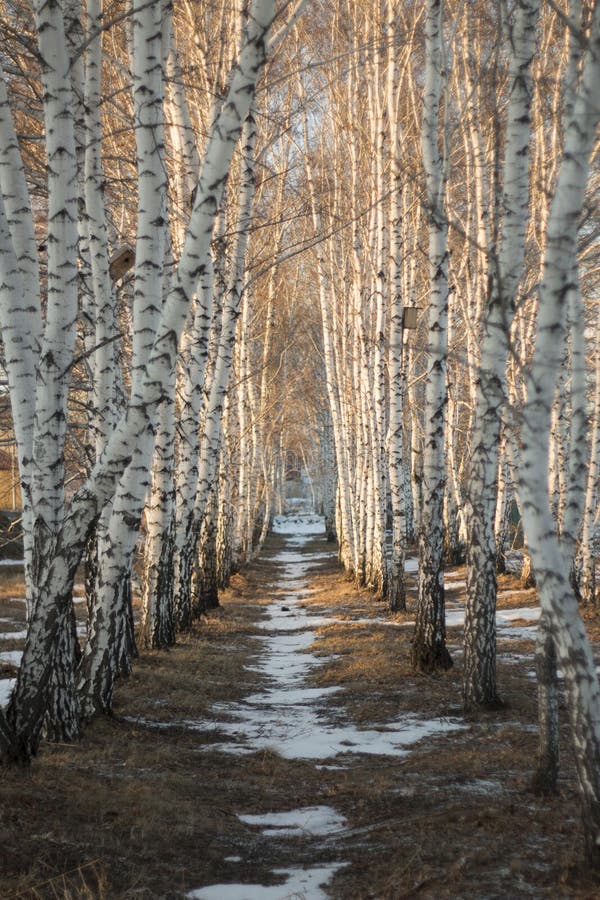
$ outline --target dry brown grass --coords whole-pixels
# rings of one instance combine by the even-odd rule
[[[22,566],[7,566],[3,565],[0,570],[0,603],[13,596],[22,597],[24,592],[23,577],[23,570]]]
[[[61,898],[61,900],[102,900],[109,897],[107,880],[101,867],[103,862],[101,858],[44,880],[17,891],[10,896],[24,900],[46,900],[46,898]]]
[[[469,720],[461,731],[424,741],[402,757],[345,755],[334,761],[339,768],[323,768],[309,760],[288,760],[269,750],[238,756],[217,750],[219,715],[212,705],[239,700],[260,687],[255,673],[245,670],[259,651],[256,626],[277,588],[278,571],[272,560],[282,539],[272,538],[263,559],[242,576],[236,576],[222,603],[169,653],[142,653],[132,677],[118,685],[114,717],[94,720],[80,743],[70,746],[44,745],[29,772],[3,771],[0,818],[0,897],[119,900],[182,897],[186,891],[204,884],[233,881],[273,884],[273,868],[339,861],[350,863],[338,872],[327,889],[333,898],[509,898],[594,898],[600,895],[600,884],[577,868],[581,843],[577,793],[563,709],[563,765],[559,797],[542,800],[531,795],[528,785],[536,750],[534,682],[528,677],[529,662],[500,662],[499,682],[507,708]],[[302,601],[314,612],[335,610],[343,621],[320,629],[312,652],[334,657],[314,673],[312,682],[342,687],[328,702],[332,718],[370,727],[416,713],[433,718],[460,715],[459,630],[450,629],[456,667],[440,676],[414,676],[408,663],[412,628],[400,626],[414,616],[414,589],[409,595],[409,613],[389,618],[383,606],[344,580],[333,560],[323,562],[308,575],[314,593]],[[242,824],[237,814],[285,810],[318,804],[329,804],[345,816],[349,827],[334,839],[267,839],[258,828]],[[533,648],[517,642],[509,647],[520,654]],[[198,722],[198,731],[185,726],[184,722]],[[321,552],[326,546],[319,540],[312,545]],[[242,864],[226,859],[240,855]]]

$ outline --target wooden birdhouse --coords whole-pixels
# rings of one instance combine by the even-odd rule
[[[115,251],[109,262],[109,273],[112,281],[114,282],[122,278],[133,266],[135,262],[135,251],[130,245],[124,245]]]
[[[417,320],[418,308],[416,307],[405,306],[403,309],[403,329],[416,329],[417,325]]]

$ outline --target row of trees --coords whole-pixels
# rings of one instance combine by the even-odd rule
[[[93,713],[111,710],[115,678],[128,671],[133,653],[132,579],[141,578],[143,643],[167,647],[217,595],[230,573],[256,553],[284,496],[286,451],[301,456],[346,571],[396,610],[405,608],[404,556],[407,545],[418,540],[420,563],[414,666],[427,672],[452,665],[445,641],[443,572],[445,561],[466,558],[467,582],[463,700],[466,710],[499,705],[495,656],[496,575],[508,551],[510,513],[518,502],[543,608],[540,648],[541,784],[552,786],[557,769],[555,656],[565,674],[584,810],[588,859],[597,864],[600,844],[600,699],[597,678],[578,603],[594,601],[600,399],[597,288],[596,143],[600,10],[595,2],[544,5],[528,0],[486,7],[431,0],[422,5],[390,0],[288,2],[110,3],[3,3],[0,91],[0,322],[21,474],[29,631],[16,688],[0,729],[6,754],[26,762],[42,737],[74,738]],[[82,559],[87,569],[88,627],[82,650],[75,631],[71,586]]]
[[[258,183],[254,96],[267,57],[285,37],[303,6],[259,1],[248,6],[210,5],[176,11],[159,2],[103,12],[99,4],[20,5],[4,10],[8,39],[3,51],[1,114],[2,335],[22,485],[28,636],[18,679],[2,729],[6,753],[26,761],[37,748],[42,731],[55,738],[72,739],[91,715],[111,708],[115,677],[128,669],[133,643],[130,589],[137,535],[148,495],[143,583],[145,643],[161,647],[173,641],[175,621],[187,628],[192,618],[191,571],[197,547],[215,568],[215,531],[223,530],[219,578],[226,579],[233,551],[241,558],[252,551],[257,510],[268,522],[273,472],[281,468],[281,428],[268,429],[269,371],[265,369],[263,394],[252,394],[251,403],[261,405],[265,444],[244,424],[246,389],[238,386],[238,403],[226,391],[237,352],[237,375],[242,386],[248,351],[234,346],[235,326],[240,313],[249,216]],[[75,573],[84,556],[87,560],[88,629],[82,652],[75,634],[72,592]],[[226,454],[235,455],[246,512],[231,523],[231,462]],[[177,34],[197,34],[185,72],[179,58]],[[216,27],[223,37],[215,53],[206,53]],[[45,163],[40,138],[47,162],[47,178],[36,180]],[[268,133],[261,152],[271,154]],[[247,479],[250,465],[260,477]],[[177,472],[173,469],[176,432]],[[68,464],[76,455],[79,471]],[[136,260],[128,275],[128,256]]]
[[[597,678],[578,603],[595,601],[595,563],[598,519],[597,240],[595,149],[600,109],[591,89],[597,76],[599,10],[596,4],[571,4],[564,9],[521,0],[492,9],[430,2],[418,7],[391,3],[339,4],[330,21],[337,77],[328,69],[319,83],[328,114],[317,137],[304,127],[304,153],[316,232],[332,236],[318,248],[316,261],[323,326],[324,354],[338,466],[338,523],[342,562],[360,583],[370,585],[395,608],[403,608],[402,547],[415,535],[419,548],[419,592],[412,662],[421,670],[445,669],[452,664],[445,642],[443,569],[445,560],[466,557],[467,579],[463,695],[466,710],[501,705],[496,682],[496,573],[503,568],[509,534],[508,515],[518,502],[543,610],[539,649],[541,746],[537,784],[551,790],[557,774],[556,657],[565,676],[582,795],[588,858],[597,863],[600,832]],[[403,334],[404,310],[422,309],[417,339]],[[386,523],[391,515],[392,550],[386,553]],[[342,241],[335,231],[338,221],[349,222]]]

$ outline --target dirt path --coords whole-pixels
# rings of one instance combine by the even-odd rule
[[[171,652],[143,654],[132,677],[120,685],[114,718],[94,721],[80,745],[44,748],[29,775],[7,771],[2,784],[0,897],[213,898],[220,900],[279,898],[444,898],[599,897],[600,886],[578,871],[580,837],[576,791],[568,746],[564,744],[560,797],[541,801],[527,790],[535,748],[535,683],[530,674],[535,599],[505,579],[501,613],[506,623],[500,646],[500,686],[508,706],[500,714],[466,722],[460,710],[460,627],[464,574],[459,568],[448,573],[450,640],[456,663],[452,672],[436,677],[414,676],[408,666],[412,613],[393,617],[366,592],[357,591],[341,577],[333,548],[304,520],[280,525],[284,533],[272,535],[261,559],[235,580],[219,608]]]
[[[335,551],[315,544],[315,533],[322,532],[322,522],[316,517],[306,516],[281,521],[283,547],[263,565],[263,574],[272,597],[261,624],[260,653],[256,663],[248,668],[247,687],[251,692],[256,674],[263,690],[248,693],[241,701],[212,707],[219,716],[218,731],[230,735],[231,740],[217,744],[216,749],[237,755],[267,750],[290,761],[312,760],[321,776],[323,794],[329,794],[328,781],[332,771],[349,773],[357,756],[404,756],[406,747],[430,735],[465,727],[457,722],[419,720],[407,714],[390,723],[373,722],[369,727],[358,727],[334,700],[342,686],[314,686],[320,670],[332,664],[332,655],[311,652],[317,641],[317,631],[342,624],[335,610],[311,612],[307,601],[318,589],[309,587],[309,580],[318,578],[320,569],[331,567]],[[337,871],[347,866],[342,849],[348,829],[347,819],[334,806],[321,804],[239,815],[241,821],[256,828],[268,841],[279,846],[279,853],[289,858],[289,864],[274,872],[287,878],[281,886],[219,884],[194,891],[190,896],[206,900],[226,897],[250,900],[268,897],[278,898],[300,893],[318,900],[327,896],[324,889]],[[372,626],[373,619],[352,620],[354,625]],[[235,860],[243,871],[245,862],[242,855]],[[307,866],[306,861],[321,860],[317,865]],[[298,854],[297,840],[302,839],[302,850]]]
[[[565,853],[565,832],[577,840],[575,793],[565,785],[563,798],[541,803],[526,790],[535,749],[534,704],[531,652],[537,608],[520,604],[534,599],[513,589],[506,592],[499,616],[505,695],[511,705],[499,716],[475,723],[463,720],[459,706],[459,670],[434,678],[415,678],[406,666],[412,615],[391,617],[367,595],[352,591],[339,577],[333,551],[301,520],[281,524],[285,533],[274,537],[260,565],[260,589],[270,595],[260,624],[259,651],[239,701],[214,706],[220,740],[216,748],[241,760],[268,753],[272,764],[272,789],[236,814],[249,827],[260,858],[272,868],[268,880],[252,880],[251,855],[242,849],[229,857],[228,878],[190,894],[198,898],[278,898],[299,894],[308,898],[434,896],[460,897],[597,896],[599,886],[579,881],[569,867],[575,857],[571,841]],[[462,622],[462,572],[448,572],[449,619],[455,656],[460,664],[459,627]]]

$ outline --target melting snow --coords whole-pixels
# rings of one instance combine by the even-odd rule
[[[539,620],[541,613],[540,607],[524,607],[515,609],[501,609],[497,611],[497,621],[500,626],[517,620],[536,622]]]
[[[0,679],[0,707],[4,708],[8,705],[13,688],[16,682],[16,679]]]
[[[25,640],[27,636],[27,630],[22,631],[0,633],[0,640]]]
[[[312,514],[299,514],[291,516],[277,516],[274,518],[273,531],[280,534],[301,534],[305,535],[325,533],[325,522],[323,517]]]
[[[345,818],[328,806],[316,806],[280,813],[270,813],[259,815],[238,815],[239,819],[245,824],[263,826],[263,835],[268,836],[297,836],[307,834],[318,836],[324,836],[338,832],[344,828],[346,823]]]
[[[189,900],[289,900],[293,897],[306,898],[313,900],[327,900],[327,894],[320,889],[329,882],[337,870],[342,867],[345,863],[334,863],[326,866],[304,869],[299,868],[279,869],[274,870],[274,874],[286,877],[286,881],[280,885],[276,886],[232,884],[224,884],[214,885],[193,891],[186,895]]]
[[[0,661],[19,667],[21,663],[21,660],[23,655],[23,651],[17,650],[10,651],[6,651],[0,652]]]
[[[498,638],[512,640],[522,639],[535,640],[537,629],[535,625],[540,617],[541,611],[539,607],[523,607],[515,609],[498,609],[496,615],[496,621],[498,628]],[[464,608],[459,607],[446,610],[446,627],[464,626]],[[535,623],[531,626],[523,626],[513,625],[517,621],[522,621]]]
[[[446,609],[446,627],[464,626],[464,622],[465,612],[463,608],[457,608],[453,609]]]
[[[420,740],[440,733],[458,730],[464,726],[454,721],[436,720],[421,720],[411,716],[405,716],[393,722],[370,729],[359,729],[352,725],[337,726],[326,721],[326,713],[315,710],[313,705],[298,705],[290,704],[284,708],[274,709],[262,707],[237,713],[237,721],[218,724],[218,729],[232,736],[244,738],[244,744],[231,743],[213,744],[211,748],[234,754],[252,753],[260,749],[269,749],[288,759],[324,759],[338,756],[343,753],[402,756],[408,752],[407,748]],[[222,711],[235,715],[235,710],[231,707]]]
[[[308,540],[297,532],[293,540],[294,549],[283,550],[274,560],[285,565],[283,579],[283,600],[273,602],[267,609],[268,618],[260,624],[265,633],[258,638],[265,650],[256,664],[247,668],[266,677],[269,686],[263,691],[250,695],[239,703],[217,704],[213,710],[226,715],[230,721],[218,722],[217,729],[237,739],[216,745],[224,752],[241,754],[269,748],[290,759],[327,759],[345,753],[358,753],[388,755],[404,755],[407,747],[423,738],[465,727],[457,722],[421,720],[409,715],[387,724],[375,725],[369,729],[360,729],[351,723],[340,725],[333,722],[325,702],[338,688],[305,687],[301,682],[309,673],[329,659],[308,652],[317,637],[311,629],[340,620],[310,615],[298,603],[297,586],[316,560],[329,557],[330,553],[301,554],[295,548]],[[290,531],[294,526],[295,519],[288,523]]]

